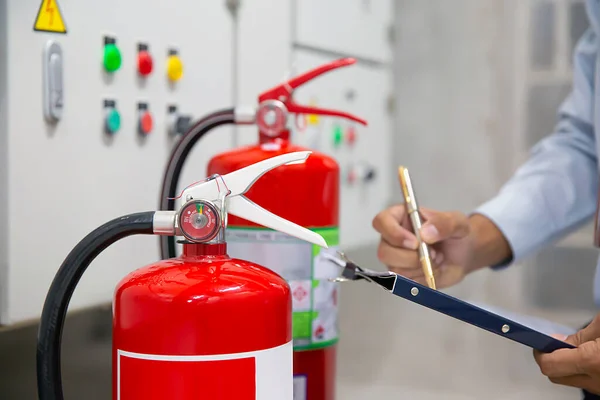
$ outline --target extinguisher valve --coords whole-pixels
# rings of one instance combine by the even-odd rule
[[[256,122],[261,132],[268,136],[276,136],[286,130],[287,118],[289,114],[303,114],[333,116],[345,118],[359,123],[363,125],[367,125],[367,121],[351,114],[342,111],[332,110],[300,105],[293,102],[292,95],[295,89],[305,83],[331,70],[354,64],[356,60],[352,58],[343,58],[320,66],[285,82],[260,94],[258,100],[259,104],[256,114]]]
[[[253,164],[225,175],[216,175],[185,188],[178,198],[184,198],[184,203],[177,212],[162,211],[155,219],[154,229],[157,234],[168,235],[181,235],[191,242],[219,242],[224,240],[224,231],[226,227],[227,214],[231,214],[274,230],[279,231],[324,248],[328,247],[326,242],[322,236],[274,214],[247,199],[244,195],[261,176],[272,169],[285,165],[304,163],[312,151],[300,151],[279,155]]]

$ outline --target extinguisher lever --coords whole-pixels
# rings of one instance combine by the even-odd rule
[[[202,199],[212,201],[217,201],[225,195],[226,212],[264,226],[290,235],[327,249],[327,243],[321,235],[282,218],[266,210],[245,197],[244,195],[259,178],[269,171],[283,165],[303,163],[310,155],[312,151],[300,151],[280,155],[261,161],[217,178],[208,180],[187,188],[182,192],[182,197],[186,199]]]
[[[299,114],[307,114],[318,115],[333,116],[345,118],[356,122],[366,126],[367,125],[367,121],[361,118],[345,112],[341,111],[332,110],[300,105],[293,103],[289,103],[287,106],[288,111],[292,113]]]
[[[353,64],[357,61],[353,58],[343,58],[320,66],[287,81],[259,95],[259,104],[268,104],[274,101],[279,102],[288,113],[332,116],[345,118],[359,123],[363,125],[367,125],[367,121],[351,114],[341,111],[322,109],[314,107],[305,106],[294,103],[292,99],[292,94],[295,89],[305,83],[329,71]]]
[[[250,221],[277,231],[285,233],[289,235],[324,248],[328,248],[328,245],[322,236],[314,232],[276,215],[259,206],[244,196],[239,196],[229,201],[227,212]]]
[[[259,103],[269,100],[278,100],[284,102],[290,97],[293,90],[311,80],[329,71],[356,63],[355,58],[343,58],[320,66],[304,73],[264,92],[259,95]]]

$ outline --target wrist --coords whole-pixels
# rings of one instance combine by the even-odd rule
[[[500,264],[509,261],[512,257],[512,250],[507,240],[499,228],[488,218],[480,214],[474,214],[469,217],[469,244],[471,256],[469,261],[466,266],[467,273],[486,267]]]

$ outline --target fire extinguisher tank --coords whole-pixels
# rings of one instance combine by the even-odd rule
[[[337,227],[339,215],[339,166],[334,159],[324,154],[313,151],[310,158],[303,164],[297,164],[285,165],[267,172],[262,178],[253,185],[246,195],[249,199],[262,206],[269,211],[308,228]],[[277,155],[298,151],[304,151],[309,150],[285,141],[238,148],[234,150],[220,154],[211,159],[207,167],[208,174],[225,174]],[[229,227],[242,226],[250,227],[258,225],[234,216],[230,216],[228,221]]]
[[[287,268],[286,251],[294,251],[291,244],[276,248],[282,243],[278,240],[255,241],[248,239],[248,247],[241,249],[239,239],[227,236],[234,255],[255,260],[259,259],[265,265],[285,277],[295,290],[293,319],[294,339],[294,394],[298,400],[335,400],[337,323],[337,284],[324,281],[317,282],[320,286],[331,285],[326,291],[329,298],[324,302],[326,309],[320,309],[315,303],[313,287],[316,283],[311,249],[307,251],[311,259],[307,261],[295,251],[293,256],[301,259],[309,276],[301,276]],[[314,151],[304,164],[284,165],[267,173],[247,192],[246,196],[269,211],[295,223],[315,231],[327,238],[329,244],[337,244],[339,209],[339,167],[335,159]],[[283,140],[240,148],[215,156],[208,164],[207,174],[226,174],[265,159],[284,153],[307,150]],[[241,235],[259,235],[265,231],[253,223],[238,217],[230,216],[228,222],[228,234]],[[327,331],[320,341],[312,339],[319,334],[316,316],[319,312],[329,315],[329,326],[323,325]]]
[[[174,259],[164,260],[137,270],[125,277],[117,286],[114,303],[113,380],[114,399],[172,399],[189,400],[200,398],[228,400],[253,399],[261,384],[270,385],[280,377],[282,384],[289,382],[292,362],[291,299],[289,286],[285,280],[267,268],[248,261],[229,258],[224,244],[184,244],[182,256]],[[260,354],[271,358],[269,363],[261,362]],[[287,371],[281,366],[290,365]],[[261,383],[261,376],[268,380]]]

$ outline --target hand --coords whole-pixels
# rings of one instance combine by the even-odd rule
[[[421,208],[420,212],[422,221],[421,235],[424,241],[429,244],[433,270],[437,288],[439,289],[453,285],[461,281],[468,272],[468,266],[472,258],[472,241],[470,237],[470,227],[468,218],[464,214],[457,212],[442,212]],[[423,284],[426,282],[417,251],[418,243],[413,231],[410,220],[403,203],[391,207],[378,214],[373,221],[373,227],[382,235],[378,250],[378,259],[392,271]]]
[[[548,377],[551,382],[557,384],[575,387],[586,390],[591,393],[600,394],[600,314],[598,314],[592,322],[585,328],[573,335],[568,336],[565,338],[555,334],[555,337],[578,347],[575,349],[560,349],[550,353],[542,353],[534,350],[534,357],[540,368],[542,374]]]

